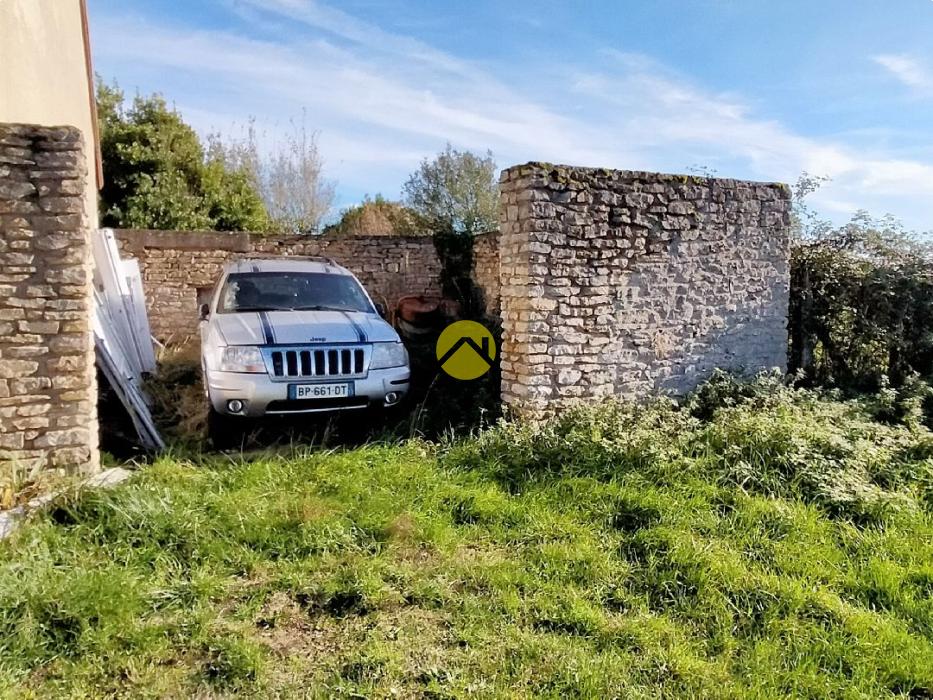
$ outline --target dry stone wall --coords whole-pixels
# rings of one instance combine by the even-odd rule
[[[502,392],[504,401],[518,413],[541,414],[576,400],[614,395],[634,399],[658,393],[684,394],[717,368],[749,373],[767,368],[785,366],[788,302],[790,197],[785,185],[530,163],[505,170],[501,178],[501,301],[503,324]]]
[[[74,128],[0,124],[0,482],[21,482],[46,469],[88,474],[98,469],[96,399],[96,380],[90,322],[92,305],[90,234],[85,212],[86,161],[81,132]]]
[[[483,294],[487,314],[498,317],[500,304],[499,237],[498,231],[476,235],[473,247],[473,279]]]
[[[123,254],[139,260],[153,334],[162,341],[181,341],[197,332],[199,295],[214,285],[227,261],[249,255],[289,256],[302,255],[317,255],[330,257],[356,274],[375,301],[383,304],[390,310],[404,294],[439,294],[441,265],[430,236],[366,236],[277,238],[255,233],[231,232],[184,232],[121,229],[114,231]]]

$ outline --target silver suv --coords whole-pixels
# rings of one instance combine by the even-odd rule
[[[226,265],[209,302],[201,306],[201,358],[205,387],[213,417],[241,416],[250,417],[394,406],[408,391],[410,379],[409,356],[396,331],[387,323],[353,273],[326,258],[292,258],[243,259]]]

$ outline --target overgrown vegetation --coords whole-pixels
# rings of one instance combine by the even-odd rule
[[[171,442],[192,447],[207,439],[208,409],[201,372],[200,345],[196,338],[189,338],[186,342],[163,347],[157,355],[157,372],[147,380],[145,388],[151,402],[150,409],[159,428]]]
[[[876,391],[888,386],[896,388],[910,385],[919,398],[929,393],[928,384],[933,375],[933,256],[928,241],[907,231],[891,217],[878,220],[861,211],[847,224],[838,228],[821,219],[805,205],[805,197],[819,186],[821,180],[803,176],[795,189],[797,239],[792,251],[790,314],[790,370],[801,370],[810,383],[853,391]]]
[[[231,167],[205,151],[196,132],[158,95],[136,96],[128,107],[121,89],[98,81],[97,98],[101,150],[104,172],[104,185],[101,191],[101,223],[106,226],[134,228],[176,229],[263,230],[268,224],[268,216],[250,171],[242,167]]]
[[[101,193],[101,221],[104,226],[186,230],[232,230],[297,234],[318,232],[334,200],[334,183],[325,178],[315,135],[303,123],[294,122],[261,150],[255,126],[251,121],[242,137],[210,135],[204,145],[196,132],[160,95],[136,96],[128,105],[121,90],[97,80],[97,103],[104,181]]]
[[[0,681],[6,694],[19,697],[128,695],[207,696],[240,691],[263,695],[351,697],[931,697],[933,690],[933,433],[890,418],[887,399],[840,402],[766,378],[749,386],[719,376],[680,407],[665,402],[639,407],[610,403],[571,412],[543,425],[502,424],[476,436],[438,445],[415,441],[335,451],[231,456],[168,456],[114,492],[93,492],[61,504],[0,546]]]
[[[418,170],[411,174],[403,187],[403,202],[435,231],[447,231],[457,234],[471,235],[494,230],[498,227],[498,190],[496,164],[490,151],[484,157],[468,151],[458,151],[449,144],[432,160],[423,160]]]

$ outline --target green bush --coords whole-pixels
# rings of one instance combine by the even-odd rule
[[[826,398],[816,391],[786,386],[773,374],[746,383],[720,373],[679,405],[663,399],[641,407],[609,400],[597,406],[573,408],[544,423],[501,422],[494,428],[451,449],[451,462],[462,467],[480,467],[512,489],[519,489],[535,478],[581,476],[610,480],[634,473],[653,483],[676,483],[699,477],[766,496],[799,499],[820,505],[833,515],[858,520],[880,520],[898,512],[921,509],[930,502],[933,486],[933,434],[910,419],[909,425],[878,423],[879,405],[891,400],[877,397],[843,402]]]
[[[933,377],[933,254],[927,241],[908,233],[893,219],[874,220],[862,212],[840,229],[824,226],[802,233],[792,248],[789,329],[790,339],[789,364],[792,372],[800,371],[811,383],[858,391],[874,392],[886,386],[899,387],[913,376]]]
[[[158,94],[147,97],[137,95],[129,106],[125,105],[123,92],[115,86],[108,86],[98,80],[97,104],[104,183],[100,195],[101,223],[108,227],[198,230],[202,229],[263,231],[269,226],[270,221],[252,174],[242,167],[230,167],[214,155],[206,152],[197,133]]]

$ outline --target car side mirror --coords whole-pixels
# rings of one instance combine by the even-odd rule
[[[204,321],[208,319],[210,315],[210,308],[208,304],[201,304],[199,308],[199,320]]]
[[[384,305],[380,303],[376,302],[374,305],[377,312],[384,320],[386,317],[386,309]]]

